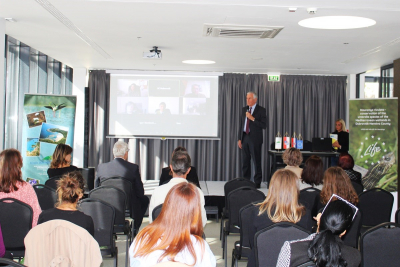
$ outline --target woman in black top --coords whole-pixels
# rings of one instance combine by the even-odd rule
[[[85,229],[94,237],[94,224],[92,218],[82,212],[77,210],[77,206],[78,200],[82,198],[83,194],[84,181],[82,176],[79,171],[75,171],[65,174],[58,182],[59,185],[57,190],[58,198],[58,202],[55,208],[43,211],[40,215],[38,220],[38,224],[57,219],[65,220],[75,224]]]
[[[337,149],[338,152],[348,152],[349,150],[349,134],[346,129],[345,123],[343,119],[337,119],[335,123],[335,128],[336,130],[331,134],[337,134],[338,136],[338,140],[333,143],[332,146]]]
[[[164,168],[163,167],[162,172],[160,177],[159,186],[160,186],[169,182],[172,178],[172,172],[169,166]],[[191,169],[188,174],[186,178],[187,181],[192,183],[196,185],[199,188],[201,188],[199,182],[196,169],[194,166],[191,166]],[[180,151],[187,152],[186,148],[179,146],[175,148],[172,154],[172,155],[176,152]]]
[[[53,154],[52,159],[52,163],[51,161],[50,167],[47,171],[49,178],[66,174],[66,173],[78,170],[79,169],[75,166],[71,165],[71,155],[73,150],[70,146],[63,144],[58,144]]]

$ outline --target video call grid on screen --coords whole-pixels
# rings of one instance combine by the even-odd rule
[[[153,75],[135,75],[111,74],[110,91],[109,134],[119,136],[165,136],[188,137],[218,137],[218,76],[187,76],[165,75],[161,76]]]

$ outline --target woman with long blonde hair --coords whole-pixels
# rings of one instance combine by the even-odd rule
[[[155,221],[142,229],[136,237],[129,250],[130,260],[131,267],[148,266],[152,266],[160,262],[180,262],[191,266],[200,267],[208,267],[216,266],[216,260],[208,244],[202,237],[203,231],[200,202],[200,195],[196,186],[190,183],[181,183],[171,188],[163,204],[161,212]]]
[[[280,169],[275,172],[271,179],[267,197],[263,202],[254,206],[251,218],[251,225],[249,225],[249,235],[250,245],[253,250],[254,246],[255,233],[275,223],[282,222],[290,222],[298,225],[310,231],[314,223],[313,222],[310,211],[303,206],[298,202],[299,194],[299,188],[297,175],[292,171],[285,169]],[[255,266],[255,260],[253,252],[249,258],[248,266]]]
[[[66,173],[78,170],[77,166],[71,165],[71,157],[73,150],[69,145],[63,144],[58,144],[56,147],[54,152],[52,156],[52,160],[50,166],[50,167],[47,171],[49,178],[66,174]]]

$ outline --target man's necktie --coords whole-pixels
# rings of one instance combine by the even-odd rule
[[[250,131],[249,126],[250,120],[251,119],[247,118],[246,127],[246,134],[249,134]],[[249,112],[251,115],[251,107],[249,107]]]

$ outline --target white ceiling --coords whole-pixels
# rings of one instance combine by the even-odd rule
[[[245,1],[233,0],[150,0],[146,1],[124,0],[115,1],[99,0],[0,0],[0,17],[16,19],[15,23],[6,22],[6,34],[74,68],[103,69],[170,70],[179,70],[255,73],[277,72],[296,74],[343,74],[358,73],[392,63],[394,59],[400,58],[400,32],[400,1],[396,0],[373,1],[369,0],[339,0],[323,1],[249,0]],[[283,30],[273,39],[214,38],[202,36],[204,23],[217,24],[229,24],[283,26]],[[347,30],[321,30],[304,28],[298,25],[298,21],[315,16],[330,16],[328,15],[359,16],[373,19],[377,22],[375,26],[361,29]],[[154,46],[162,50],[163,60],[142,59],[142,53],[149,50]],[[217,61],[212,65],[184,65],[181,60],[202,59]],[[309,15],[306,10],[309,7],[318,7],[317,15]],[[288,7],[298,7],[294,14],[288,11]],[[58,19],[64,19],[64,23]]]

